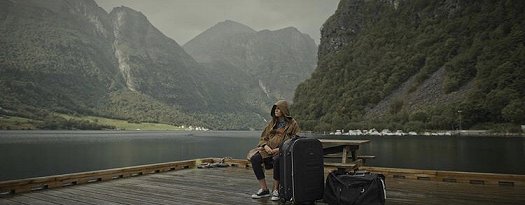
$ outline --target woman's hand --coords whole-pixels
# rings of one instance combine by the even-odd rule
[[[279,152],[279,148],[274,148],[276,149],[272,149],[272,153],[278,153]]]
[[[265,151],[269,154],[273,154],[272,153],[273,150],[267,145],[264,146]]]

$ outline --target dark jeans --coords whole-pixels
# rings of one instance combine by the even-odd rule
[[[264,171],[262,166],[263,162],[266,169],[272,169],[273,166],[273,178],[278,181],[280,180],[279,173],[279,166],[280,156],[270,157],[263,159],[262,156],[258,153],[257,153],[250,159],[252,166],[252,168],[256,176],[257,180],[265,179]]]

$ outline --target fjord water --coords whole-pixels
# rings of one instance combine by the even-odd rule
[[[113,168],[173,161],[209,157],[229,157],[243,159],[248,150],[257,144],[260,132],[254,131],[209,131],[205,132],[169,131],[0,131],[0,181]],[[370,139],[371,143],[361,147],[358,153],[378,156],[374,159],[366,163],[372,166],[483,172],[525,174],[525,138],[481,137],[425,136],[319,136],[309,135],[309,137],[354,139]]]

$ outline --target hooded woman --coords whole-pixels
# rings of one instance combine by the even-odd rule
[[[264,172],[262,165],[263,164],[266,169],[271,169],[273,166],[273,179],[274,177],[273,190],[271,193],[271,200],[279,200],[279,196],[278,192],[280,176],[279,175],[279,148],[285,140],[289,139],[299,132],[299,127],[295,119],[291,117],[288,108],[288,103],[284,100],[279,100],[272,106],[271,113],[272,119],[263,131],[258,144],[258,152],[250,158],[252,168],[259,183],[260,187],[257,193],[253,194],[252,198],[257,199],[270,196],[270,192],[266,184]]]

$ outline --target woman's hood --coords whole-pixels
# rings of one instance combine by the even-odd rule
[[[289,112],[288,105],[287,101],[283,100],[278,100],[273,106],[271,110],[271,116],[274,117],[275,117],[275,109],[278,108],[279,108],[285,117],[291,117]]]

